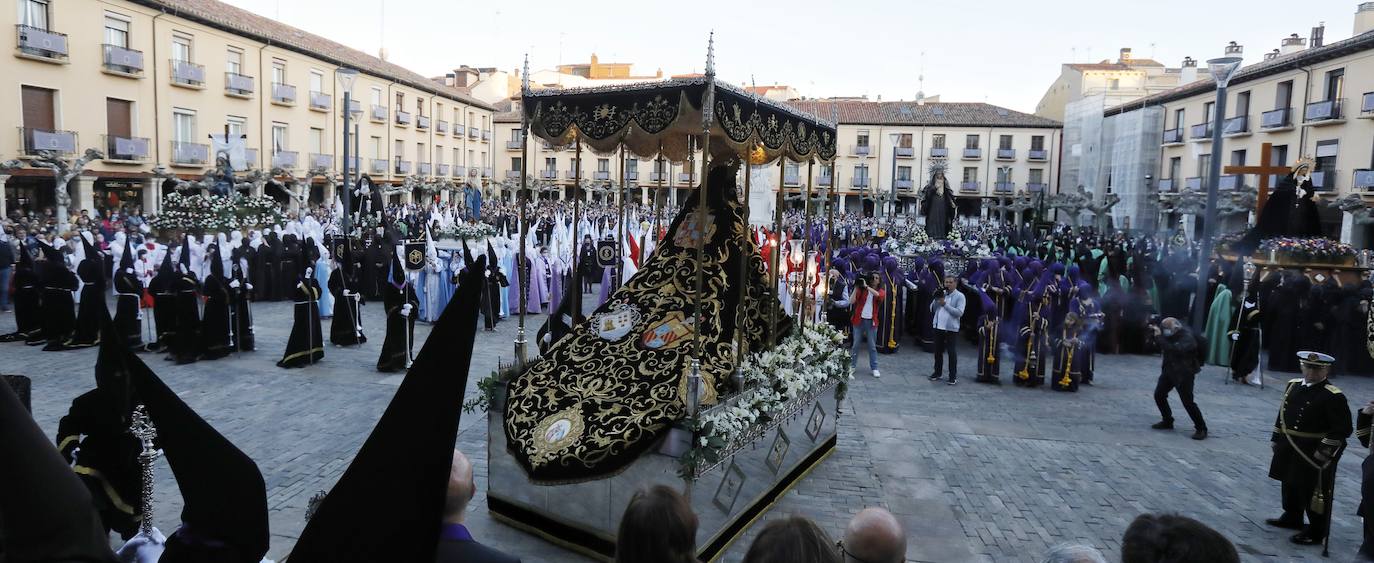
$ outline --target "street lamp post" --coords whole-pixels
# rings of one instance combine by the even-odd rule
[[[342,153],[343,161],[343,183],[341,200],[344,208],[340,222],[341,231],[344,236],[348,236],[351,232],[350,222],[352,206],[351,153],[352,143],[350,139],[352,131],[351,122],[352,115],[351,92],[354,83],[359,73],[356,69],[340,68],[336,70],[336,78],[343,92],[343,141],[344,145]]]
[[[890,218],[896,218],[897,194],[897,170],[896,149],[900,139],[900,133],[891,133],[889,136],[891,143],[892,178],[891,191],[891,197]]]
[[[1195,332],[1199,334],[1204,330],[1206,313],[1209,304],[1203,302],[1207,294],[1208,282],[1207,270],[1210,260],[1212,241],[1216,231],[1218,193],[1221,164],[1222,124],[1226,109],[1228,83],[1242,62],[1241,56],[1228,56],[1207,61],[1209,69],[1216,82],[1216,98],[1212,120],[1212,156],[1208,173],[1207,189],[1202,242],[1198,252],[1197,283],[1193,311],[1193,327]]]

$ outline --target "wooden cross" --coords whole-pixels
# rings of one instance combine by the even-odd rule
[[[1269,174],[1287,175],[1292,169],[1285,165],[1271,165],[1272,143],[1262,143],[1259,166],[1241,166],[1229,165],[1224,167],[1223,171],[1227,174],[1255,174],[1259,175],[1258,190],[1256,202],[1256,217],[1261,212],[1267,200],[1269,188]]]

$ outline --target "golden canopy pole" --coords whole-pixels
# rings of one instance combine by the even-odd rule
[[[528,136],[529,126],[527,114],[524,110],[525,99],[529,92],[529,72],[528,55],[526,54],[521,80],[522,97],[521,104],[521,144],[520,188],[517,196],[518,214],[520,229],[520,238],[517,242],[519,255],[514,274],[519,277],[518,326],[515,344],[516,365],[521,371],[525,367],[527,346],[526,331],[525,327],[528,290],[533,285],[529,279],[534,273],[533,268],[523,270],[527,263],[526,246],[528,223],[526,208],[529,204],[528,193]]]
[[[837,182],[836,168],[833,163],[829,165],[832,173],[831,183],[826,192],[827,221],[824,254],[824,272],[817,272],[826,280],[825,303],[824,311],[828,311],[831,304],[828,274],[831,268],[831,261],[835,251],[833,247],[834,239],[834,227],[835,189]]]
[[[779,157],[779,179],[775,201],[775,220],[772,240],[765,243],[773,246],[770,258],[771,266],[769,291],[773,299],[770,305],[770,317],[769,336],[770,348],[776,345],[777,339],[777,311],[780,304],[780,295],[778,287],[778,281],[780,277],[779,266],[779,255],[784,250],[781,244],[784,196],[783,189],[783,176],[785,168],[785,157]]]
[[[692,341],[692,353],[687,390],[687,414],[692,418],[692,444],[698,441],[699,408],[701,389],[701,356],[704,345],[702,333],[705,324],[702,317],[702,310],[705,276],[705,241],[708,234],[706,209],[709,184],[710,143],[711,127],[713,119],[715,82],[713,33],[709,42],[705,69],[706,83],[701,102],[702,120],[702,183],[697,187],[696,234],[696,267]],[[688,479],[689,494],[694,480]],[[722,230],[722,236],[730,236]]]
[[[617,238],[617,262],[615,266],[615,278],[612,284],[612,288],[618,287],[623,282],[624,254],[624,242],[627,235],[627,223],[625,201],[627,189],[626,184],[627,178],[625,148],[621,144],[620,149],[620,165],[621,177],[616,193],[619,200]]]
[[[573,203],[573,221],[571,271],[573,278],[572,308],[571,317],[574,321],[582,314],[582,280],[579,268],[580,223],[581,199],[581,157],[580,134],[575,132],[573,139],[575,144],[575,151],[573,164],[574,168]]]
[[[814,160],[808,157],[807,180],[804,207],[804,226],[802,247],[803,251],[803,261],[801,274],[800,295],[801,306],[800,325],[803,329],[812,313],[810,309],[811,281],[808,277],[808,271],[812,262],[810,257],[813,209],[811,201],[813,184],[811,180]]]
[[[666,164],[666,160],[663,155],[661,144],[659,150],[658,162],[657,183],[654,192],[653,204],[654,208],[654,220],[653,231],[651,235],[656,250],[660,241],[659,236],[661,225],[661,214],[662,208],[660,202],[660,197],[662,194],[664,177],[670,173],[663,171],[666,169],[670,171],[672,166]]]
[[[753,239],[751,234],[749,221],[750,213],[749,197],[751,189],[752,163],[751,165],[752,150],[744,157],[744,182],[743,215],[747,239],[740,249],[740,265],[738,283],[743,287],[747,286],[749,263],[747,252]],[[742,332],[744,312],[743,299],[747,296],[742,289],[740,293],[741,306],[737,307],[735,336],[736,340],[736,362],[738,366],[747,353],[746,342]]]

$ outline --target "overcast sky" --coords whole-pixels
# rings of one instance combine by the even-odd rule
[[[1222,47],[1232,39],[1244,45],[1246,64],[1256,62],[1291,32],[1307,38],[1312,27],[1325,20],[1327,43],[1351,36],[1356,0],[1156,0],[1151,2],[1112,0],[966,0],[961,2],[914,0],[834,0],[673,2],[616,0],[484,2],[424,0],[227,0],[231,3],[376,55],[383,41],[392,61],[429,76],[463,65],[516,69],[527,52],[534,70],[587,60],[594,51],[602,62],[633,62],[637,74],[694,72],[703,69],[708,32],[715,30],[718,76],[733,83],[792,84],[805,96],[866,95],[871,99],[913,99],[924,59],[925,92],[947,101],[983,101],[1030,113],[1063,64],[1115,59],[1119,47],[1132,47],[1137,58],[1153,58],[1174,67],[1187,55],[1202,60],[1221,55]]]

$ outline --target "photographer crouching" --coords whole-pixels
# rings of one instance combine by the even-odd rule
[[[1192,439],[1202,440],[1207,437],[1208,431],[1203,415],[1194,401],[1194,377],[1202,369],[1199,354],[1200,346],[1196,335],[1176,318],[1168,317],[1150,327],[1163,356],[1161,371],[1154,393],[1154,398],[1163,419],[1151,427],[1158,430],[1172,430],[1174,421],[1168,400],[1170,390],[1177,390],[1180,400],[1196,427]]]

